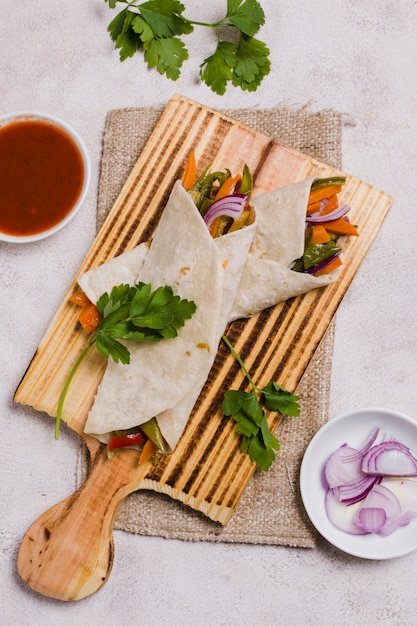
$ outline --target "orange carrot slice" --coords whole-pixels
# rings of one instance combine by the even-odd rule
[[[342,235],[355,236],[359,236],[359,233],[354,225],[342,217],[338,219],[329,221],[324,224],[326,230],[336,234]]]
[[[341,185],[331,185],[326,187],[317,189],[317,190],[310,192],[308,203],[309,205],[337,194],[341,191],[342,187]]]
[[[325,267],[313,275],[316,277],[330,273],[338,267],[342,265],[342,261],[339,257],[335,257],[335,259]]]
[[[158,446],[150,439],[148,439],[145,443],[139,458],[139,465],[143,464],[144,463],[152,457],[154,453],[158,450]]]
[[[182,179],[182,185],[186,191],[192,189],[196,176],[196,162],[195,155],[193,151],[191,151],[188,156],[184,172]]]
[[[230,177],[226,179],[219,189],[214,199],[215,201],[232,194],[237,184],[241,179],[241,175],[238,174],[234,177]]]
[[[326,229],[323,225],[319,224],[317,225],[312,225],[312,232],[311,237],[309,240],[309,244],[321,244],[330,241],[330,237]]]

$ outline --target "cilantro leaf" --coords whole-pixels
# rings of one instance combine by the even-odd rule
[[[227,0],[227,11],[223,18],[215,22],[194,21],[184,16],[185,5],[177,0],[149,0],[143,3],[127,0],[105,0],[111,9],[115,8],[120,1],[127,5],[109,25],[108,30],[122,61],[140,51],[144,52],[144,60],[150,69],[156,69],[161,74],[172,80],[179,78],[184,61],[188,59],[188,51],[181,37],[193,32],[195,26],[210,28],[217,36],[216,50],[200,64],[199,78],[217,94],[223,95],[229,82],[243,90],[255,91],[265,76],[270,72],[269,49],[264,43],[253,38],[265,21],[265,14],[258,0]]]
[[[141,15],[137,15],[132,22],[132,28],[140,37],[141,41],[145,44],[149,44],[152,40],[154,38],[154,34],[151,28],[148,24],[142,17]]]
[[[180,75],[180,69],[183,63],[188,57],[188,52],[183,42],[176,36],[171,38],[153,39],[145,44],[145,49],[144,58],[150,69],[157,68],[160,74],[165,74],[170,80],[177,80]]]
[[[257,436],[250,439],[247,446],[247,452],[252,462],[255,461],[258,468],[263,471],[267,471],[270,467],[275,459],[275,454],[274,450],[279,450],[279,443],[273,435],[268,445],[266,445],[262,436],[259,433]]]
[[[265,405],[268,410],[277,411],[283,415],[297,417],[300,415],[299,396],[295,395],[281,387],[278,383],[271,381],[260,391],[263,393],[265,400]]]
[[[196,309],[195,303],[181,298],[175,294],[170,286],[159,287],[153,291],[150,284],[140,283],[133,287],[127,284],[123,284],[113,287],[110,293],[105,293],[101,295],[96,305],[101,318],[99,325],[88,341],[71,370],[65,383],[59,400],[55,428],[55,438],[58,438],[64,403],[70,384],[75,373],[91,346],[95,344],[100,353],[107,359],[111,357],[116,363],[120,362],[127,365],[130,361],[130,352],[123,342],[151,342],[160,341],[165,338],[173,338],[177,336],[177,330],[184,325],[185,321],[191,318]]]
[[[260,84],[262,80],[270,71],[269,50],[264,43],[252,37],[246,35],[242,35],[239,42],[236,54],[236,62],[233,74],[233,84],[240,87],[244,90],[251,91],[255,91]]]
[[[222,407],[223,413],[227,416],[232,416],[238,424],[235,430],[240,434],[249,437],[257,434],[263,419],[264,413],[258,402],[255,394],[239,390],[229,390],[225,393]]]
[[[266,408],[271,411],[277,411],[284,415],[299,416],[298,396],[292,394],[273,381],[269,382],[262,390],[256,387],[244,363],[226,336],[222,334],[222,339],[240,366],[251,386],[252,391],[248,392],[240,390],[229,390],[225,392],[222,407],[223,414],[232,418],[237,422],[236,433],[242,437],[241,448],[242,452],[247,453],[251,461],[255,462],[257,467],[264,471],[268,470],[275,458],[275,451],[280,449],[279,441],[271,431],[264,411],[260,403],[262,398]]]
[[[256,34],[261,26],[265,23],[265,15],[261,6],[257,0],[227,0],[227,17],[230,23],[233,25],[243,33],[252,36]]]
[[[130,354],[127,348],[120,342],[116,340],[111,336],[102,331],[97,331],[96,338],[96,345],[99,350],[103,356],[107,359],[111,355],[113,360],[117,363],[120,361],[124,364],[128,364],[130,361]]]
[[[116,48],[120,50],[120,60],[123,61],[132,56],[142,47],[142,42],[137,33],[133,30],[132,25],[135,16],[136,15],[127,9],[123,9],[112,21],[109,25],[108,29],[111,37],[115,42]]]
[[[141,15],[150,28],[153,32],[156,38],[170,38],[176,35],[187,34],[193,32],[193,25],[187,20],[181,17],[181,13],[184,13],[185,6],[176,0],[152,0],[139,5]]]
[[[236,429],[236,433],[242,436],[241,448],[242,452],[247,453],[252,461],[254,461],[259,469],[267,471],[275,458],[274,450],[278,450],[280,446],[278,440],[270,431],[264,411],[260,405],[255,392],[247,392],[240,390],[229,390],[225,392],[222,408],[224,415],[232,417],[237,422]]]
[[[226,90],[227,82],[231,80],[233,75],[233,69],[236,64],[236,47],[234,43],[230,42],[218,42],[215,52],[210,56],[206,58],[200,66],[200,77],[214,92],[220,95],[224,94]]]

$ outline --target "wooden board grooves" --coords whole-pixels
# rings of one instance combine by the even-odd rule
[[[255,176],[254,196],[310,176],[333,176],[341,172],[281,144],[229,118],[178,95],[170,101],[158,121],[152,135],[134,167],[79,271],[83,272],[150,238],[175,180],[180,177],[189,151],[195,150],[200,170],[210,161],[216,170],[227,168],[238,173],[246,162]],[[360,226],[360,237],[350,239],[345,248],[345,258],[342,276],[336,284],[287,301],[248,320],[233,322],[225,332],[245,362],[258,386],[263,386],[272,379],[293,392],[377,233],[393,200],[388,195],[366,183],[348,176],[341,199],[351,205],[351,220]],[[226,346],[221,343],[211,374],[198,400],[177,448],[173,453],[145,471],[127,462],[125,470],[126,492],[135,489],[150,489],[174,497],[217,521],[227,523],[254,470],[247,456],[239,452],[240,443],[231,420],[223,417],[220,408],[225,389],[247,387],[243,374]],[[76,288],[75,280],[70,286],[15,394],[16,401],[54,416],[63,382],[86,341],[77,324],[77,309],[67,301]],[[66,403],[64,419],[80,436],[105,365],[100,355],[91,354],[80,369]],[[85,436],[93,460],[102,447],[94,440]],[[281,417],[272,414],[269,421],[276,425]]]

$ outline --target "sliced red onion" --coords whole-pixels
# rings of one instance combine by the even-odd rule
[[[208,209],[203,218],[203,219],[209,229],[214,220],[221,216],[227,216],[235,219],[241,215],[246,204],[247,198],[247,194],[234,194],[232,195],[226,196],[214,202]]]
[[[360,459],[364,458],[363,457],[375,442],[380,431],[380,428],[377,426],[373,428],[364,444],[361,449],[354,452],[351,458],[346,458],[345,461]]]
[[[401,526],[409,522],[409,519],[404,520],[402,514],[401,505],[398,499],[392,491],[381,485],[377,484],[368,494],[362,504],[353,522],[359,525],[365,530],[370,533],[378,532],[384,535],[388,535]],[[385,522],[378,528],[373,527],[377,522],[376,518],[383,518],[380,514],[376,513],[376,509],[381,509],[385,514]]]
[[[378,507],[361,507],[358,513],[358,521],[360,526],[364,529],[366,533],[377,533],[381,531],[385,525],[387,521],[387,514],[384,508]]]
[[[364,444],[359,450],[352,448],[345,444],[339,447],[327,460],[324,469],[324,476],[329,487],[334,488],[343,485],[350,484],[364,477],[361,465],[363,456],[367,453],[375,441],[378,435],[380,429],[376,426],[371,432]]]
[[[401,509],[404,515],[408,515],[411,519],[417,517],[417,480],[412,478],[401,479],[399,478],[385,478],[381,481],[380,485],[388,489],[395,494],[401,505]]]
[[[379,476],[417,476],[417,460],[409,448],[399,442],[395,441],[384,441],[374,446],[367,452],[362,461],[362,470],[370,475]]]
[[[399,528],[409,524],[412,519],[417,518],[417,458],[413,451],[391,437],[375,445],[380,428],[374,428],[360,450],[356,450],[345,444],[336,450],[328,459],[324,467],[324,476],[328,484],[337,486],[327,488],[325,503],[326,511],[330,521],[335,527],[348,533],[357,535],[372,534],[389,535]]]
[[[362,535],[367,534],[363,528],[353,523],[353,521],[362,503],[359,502],[350,506],[340,503],[330,488],[326,493],[325,504],[326,512],[329,519],[335,528],[350,534],[357,535]]]
[[[362,462],[362,457],[356,458],[353,456],[359,451],[344,444],[335,451],[328,459],[324,468],[324,477],[329,488],[334,488],[358,479],[362,474],[361,466]]]
[[[349,505],[353,504],[364,499],[378,481],[380,477],[366,475],[363,472],[358,478],[350,483],[348,483],[339,486],[333,489],[335,495],[340,502]]]
[[[349,212],[351,207],[345,204],[342,204],[337,208],[333,211],[325,215],[321,215],[320,210],[306,217],[306,221],[312,223],[322,223],[332,221],[340,218],[345,216]]]

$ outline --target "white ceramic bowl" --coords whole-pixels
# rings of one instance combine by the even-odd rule
[[[47,122],[59,128],[67,134],[71,138],[79,152],[82,161],[84,173],[83,183],[77,199],[71,209],[63,219],[48,229],[38,233],[26,236],[12,235],[4,233],[0,231],[0,240],[15,243],[27,243],[37,241],[46,238],[60,230],[74,217],[81,207],[85,199],[90,183],[91,169],[89,155],[84,142],[78,133],[66,122],[52,115],[37,112],[27,111],[29,112],[24,111],[0,116],[0,127],[4,127],[15,122],[31,120]]]
[[[322,536],[339,549],[349,554],[362,558],[380,560],[402,556],[417,549],[417,519],[412,520],[408,525],[398,529],[388,536],[383,536],[379,534],[353,535],[335,528],[328,518],[325,508],[325,499],[326,487],[323,477],[324,466],[327,459],[337,448],[345,443],[359,449],[364,443],[373,427],[380,426],[381,433],[388,433],[413,450],[417,452],[417,421],[403,414],[390,410],[375,408],[365,408],[344,414],[329,421],[318,431],[309,444],[302,460],[300,475],[301,496],[307,513],[312,523]]]

